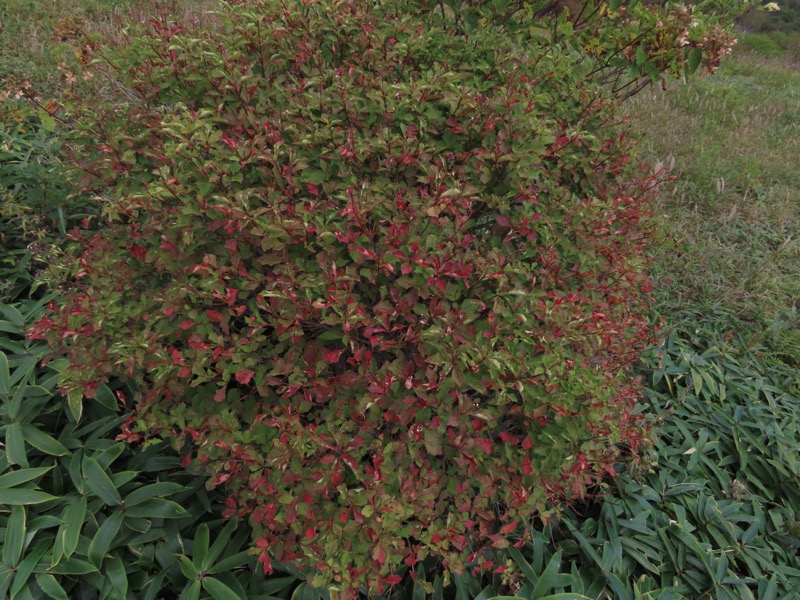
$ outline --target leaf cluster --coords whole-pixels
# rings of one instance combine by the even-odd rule
[[[152,599],[165,598],[255,599],[287,594],[297,583],[295,577],[273,578],[268,584],[255,569],[256,559],[248,553],[250,531],[237,518],[224,523],[219,518],[223,497],[206,493],[197,474],[181,468],[179,457],[163,443],[134,451],[116,436],[126,418],[116,394],[104,386],[86,408],[84,421],[80,425],[71,418],[63,398],[55,392],[59,363],[51,362],[46,368],[37,365],[48,350],[43,344],[24,340],[23,331],[41,312],[45,301],[0,305],[0,437],[4,446],[0,458],[0,597],[13,599],[66,598]]]

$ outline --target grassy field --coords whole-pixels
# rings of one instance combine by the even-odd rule
[[[644,155],[655,164],[671,170],[676,180],[663,189],[653,208],[669,231],[671,242],[657,250],[655,269],[659,310],[667,317],[675,317],[685,308],[700,305],[711,311],[727,311],[754,336],[778,320],[793,320],[800,291],[800,172],[797,159],[800,148],[800,65],[787,60],[737,54],[726,62],[715,77],[696,78],[687,84],[674,82],[665,93],[653,87],[631,100],[626,108],[642,144]]]

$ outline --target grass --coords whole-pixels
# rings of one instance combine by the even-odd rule
[[[670,169],[676,180],[664,188],[652,208],[665,224],[672,241],[656,251],[654,274],[659,309],[666,318],[677,316],[686,306],[701,305],[730,313],[757,338],[773,322],[794,313],[800,292],[800,171],[796,160],[800,149],[800,68],[792,61],[739,54],[726,61],[716,77],[695,78],[688,84],[676,82],[665,92],[653,88],[632,99],[626,109],[641,140],[646,159]]]
[[[5,0],[0,5],[0,73],[4,73],[1,89],[30,85],[37,95],[43,98],[57,97],[67,86],[65,66],[75,65],[76,51],[87,39],[98,37],[108,40],[119,39],[122,32],[154,18],[173,17],[182,20],[205,20],[208,12],[217,6],[216,0],[158,0],[142,2],[134,0],[32,0]]]

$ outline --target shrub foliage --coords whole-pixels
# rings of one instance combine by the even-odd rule
[[[635,451],[643,433],[633,408],[638,387],[627,368],[650,336],[644,315],[648,300],[641,204],[650,183],[632,178],[627,146],[606,90],[589,76],[593,67],[552,31],[513,35],[480,12],[461,15],[421,3],[350,2],[250,3],[220,13],[214,30],[202,33],[154,20],[152,32],[110,58],[128,102],[72,106],[81,187],[103,210],[97,225],[72,232],[73,248],[55,267],[66,293],[30,331],[66,354],[60,382],[75,418],[111,375],[127,379],[134,413],[123,428],[128,440],[162,436],[210,472],[209,485],[225,485],[230,495],[225,515],[249,517],[265,570],[273,559],[304,565],[319,583],[378,590],[401,581],[397,571],[434,555],[457,574],[469,563],[491,568],[481,549],[508,547],[522,523],[569,498],[579,497],[620,459],[620,443]]]

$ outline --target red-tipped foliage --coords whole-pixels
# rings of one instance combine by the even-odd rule
[[[396,4],[353,1],[330,8],[324,1],[287,9],[273,2],[221,16],[214,32],[190,34],[157,24],[153,36],[127,51],[127,84],[142,101],[100,115],[96,106],[77,113],[87,133],[79,160],[105,212],[101,230],[77,232],[70,293],[32,332],[53,341],[70,358],[61,383],[75,395],[112,375],[130,378],[135,418],[125,430],[174,440],[209,470],[211,484],[225,484],[232,495],[225,513],[250,516],[266,570],[272,559],[300,563],[345,587],[367,583],[372,591],[397,582],[396,569],[435,555],[456,572],[481,548],[506,547],[520,525],[565,499],[580,495],[617,462],[620,441],[635,448],[642,433],[632,410],[637,389],[627,368],[648,339],[641,206],[646,186],[632,182],[617,118],[598,87],[582,81],[580,67],[566,54],[532,45],[523,48],[488,26],[467,37],[429,19],[396,13]]]

